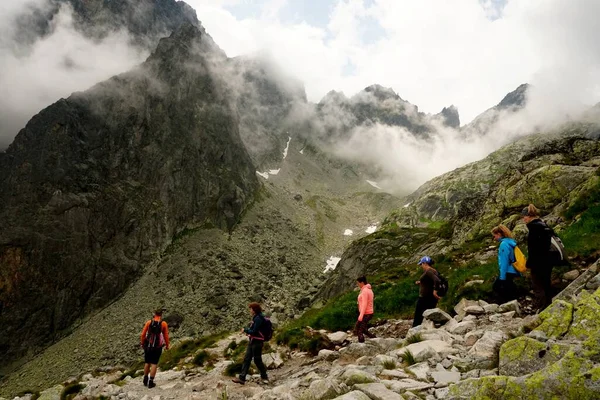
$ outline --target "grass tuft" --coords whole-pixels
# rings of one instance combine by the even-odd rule
[[[391,360],[387,360],[382,363],[384,364],[382,364],[385,369],[391,370],[396,369],[397,366],[395,361]]]
[[[406,343],[408,344],[412,344],[417,343],[423,341],[423,339],[420,333],[416,333],[406,338]]]
[[[413,354],[408,350],[406,350],[402,353],[400,353],[400,357],[402,361],[405,365],[410,366],[416,364],[416,361]]]

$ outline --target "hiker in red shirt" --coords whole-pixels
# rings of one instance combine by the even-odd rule
[[[368,322],[372,319],[374,312],[374,308],[373,304],[374,300],[374,295],[371,288],[371,285],[367,283],[366,276],[362,276],[357,279],[357,284],[360,289],[360,293],[358,297],[358,307],[359,315],[356,323],[355,330],[358,337],[358,341],[362,344],[365,340],[364,335],[367,335],[370,339],[376,336],[368,331]]]
[[[154,317],[146,322],[143,328],[140,339],[144,352],[145,361],[143,383],[149,388],[155,387],[154,378],[157,371],[157,366],[164,346],[168,350],[170,346],[169,341],[168,324],[162,320],[162,309],[157,309],[154,313]]]

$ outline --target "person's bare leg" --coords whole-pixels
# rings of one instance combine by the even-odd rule
[[[150,377],[153,378],[154,378],[157,372],[157,364],[152,364],[150,372]]]
[[[150,369],[150,364],[146,363],[145,362],[144,368],[143,385],[146,386],[148,385],[148,376]]]

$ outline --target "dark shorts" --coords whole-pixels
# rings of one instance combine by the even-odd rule
[[[149,349],[145,349],[144,356],[145,363],[150,364],[158,364],[162,353],[162,348],[153,348]]]

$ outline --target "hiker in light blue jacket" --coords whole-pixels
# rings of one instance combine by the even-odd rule
[[[498,252],[499,277],[494,283],[493,288],[497,295],[500,303],[504,303],[513,300],[517,298],[517,288],[513,280],[521,275],[512,265],[515,261],[515,256],[514,252],[517,245],[516,241],[512,237],[512,233],[509,228],[503,225],[499,225],[492,230],[492,234],[495,240],[500,241]]]

